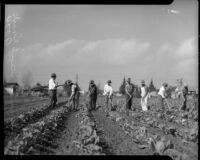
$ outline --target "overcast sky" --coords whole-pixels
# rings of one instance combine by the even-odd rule
[[[4,59],[4,77],[8,82],[11,74],[11,52],[14,47],[21,50],[16,51],[13,63],[15,64],[15,70],[19,84],[23,76],[28,73],[32,84],[39,82],[43,84],[47,84],[50,78],[50,74],[54,72],[57,74],[57,82],[62,83],[68,79],[74,80],[78,73],[80,86],[84,89],[88,89],[88,81],[92,79],[103,87],[107,80],[112,79],[114,90],[118,90],[124,76],[131,78],[133,83],[139,84],[143,78],[148,85],[152,77],[157,89],[164,82],[174,85],[177,78],[182,78],[188,84],[196,87],[198,83],[198,43],[197,39],[198,35],[198,2],[195,0],[176,1],[170,5],[95,5],[6,5],[6,18],[14,13],[20,18],[16,23],[15,31],[23,36],[18,37],[19,42],[5,46]]]

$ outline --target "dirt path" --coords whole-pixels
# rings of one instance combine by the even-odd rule
[[[54,151],[56,155],[78,155],[78,151],[73,142],[73,141],[77,139],[77,133],[79,128],[78,119],[74,116],[76,116],[77,112],[73,112],[69,113],[67,118],[64,124],[65,128],[62,133],[62,134],[59,138],[55,139],[55,142],[58,146],[59,147],[55,150]]]
[[[98,127],[101,131],[103,128],[103,133],[100,134],[102,135],[99,135],[107,145],[107,154],[114,155],[150,155],[152,154],[150,150],[148,149],[139,149],[135,143],[133,142],[129,136],[125,134],[125,133],[119,126],[115,124],[103,114],[102,113],[98,111],[94,111],[92,114],[94,119],[96,121],[97,129]]]
[[[33,147],[34,149],[28,154],[35,155],[77,155],[78,153],[77,149],[73,144],[73,140],[77,139],[76,138],[78,127],[78,121],[75,116],[77,112],[69,112],[64,116],[64,120],[63,123],[59,125],[59,129],[55,131],[50,132],[50,135],[42,137],[35,143]],[[52,137],[53,136],[54,138],[49,139],[48,136]]]

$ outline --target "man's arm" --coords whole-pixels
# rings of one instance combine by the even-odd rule
[[[90,85],[88,88],[88,97],[90,94]]]
[[[148,89],[149,88],[145,87],[145,94],[144,96],[145,98],[148,94]]]
[[[106,84],[104,87],[104,91],[103,95],[107,95],[107,93],[106,88],[107,90]]]
[[[167,93],[165,88],[162,93],[163,93],[163,98],[166,98],[166,95]]]
[[[113,88],[111,86],[110,89],[109,97],[110,99],[113,93]]]
[[[131,98],[131,96],[128,91],[127,88],[127,84],[125,87],[125,91]]]
[[[71,100],[75,93],[75,88],[73,84],[72,86],[72,92],[70,97],[69,100]]]

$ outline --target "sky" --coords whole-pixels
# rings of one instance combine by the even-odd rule
[[[5,32],[4,69],[4,79],[7,81],[16,81],[22,84],[25,78],[32,86],[38,82],[45,85],[48,84],[51,73],[55,72],[57,75],[57,82],[61,84],[70,79],[75,82],[76,74],[78,74],[78,82],[82,89],[87,90],[89,81],[93,80],[103,88],[107,80],[111,80],[113,88],[117,91],[124,77],[130,77],[133,83],[140,85],[142,79],[149,85],[151,78],[158,89],[164,81],[174,86],[177,78],[183,78],[184,82],[193,87],[198,87],[198,1],[194,0],[176,0],[170,5],[6,5],[5,10],[6,29]],[[11,31],[7,32],[10,26]]]

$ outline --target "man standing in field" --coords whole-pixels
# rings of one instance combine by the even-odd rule
[[[186,84],[183,86],[182,93],[182,95],[183,103],[180,108],[180,110],[184,110],[185,111],[187,107],[186,105],[187,101],[188,87]]]
[[[160,88],[158,93],[159,97],[159,103],[162,109],[164,109],[164,101],[166,98],[166,89],[168,86],[168,84],[167,83],[163,83],[162,87]]]
[[[127,113],[128,115],[128,110],[131,110],[132,102],[133,95],[135,87],[131,82],[131,78],[128,78],[127,80],[127,84],[126,84],[125,89],[126,103],[126,107]]]
[[[147,106],[148,94],[148,89],[146,85],[145,86],[145,82],[143,79],[141,82],[141,103],[142,109],[143,111],[147,111],[148,110]]]
[[[104,87],[104,91],[103,95],[107,96],[106,97],[105,104],[106,102],[105,106],[106,104],[106,110],[111,110],[112,106],[113,91],[113,89],[111,85],[112,81],[111,83],[111,80],[108,80],[106,85]]]
[[[54,73],[51,74],[51,79],[49,80],[49,84],[50,98],[50,104],[52,108],[56,106],[57,98],[57,89],[58,83],[55,82],[56,76],[56,74]]]
[[[88,94],[89,98],[89,111],[94,110],[96,109],[96,105],[97,95],[97,87],[95,83],[94,84],[94,80],[91,80],[89,84]]]
[[[70,87],[71,85],[71,94],[69,100],[70,102],[72,99],[72,108],[75,112],[76,111],[78,110],[79,100],[80,92],[79,94],[80,89],[78,85],[79,84],[74,83],[73,84],[71,80],[68,80],[67,83]]]

